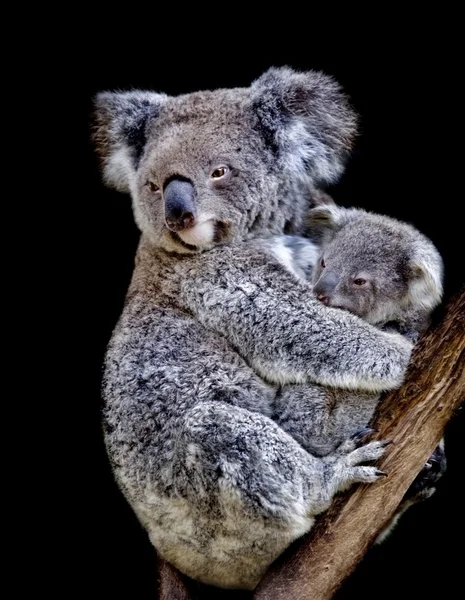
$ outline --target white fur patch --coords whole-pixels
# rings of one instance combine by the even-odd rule
[[[409,284],[410,303],[415,306],[420,306],[426,309],[433,309],[440,303],[443,291],[442,282],[442,259],[438,256],[434,262],[429,256],[425,256],[422,261],[418,263],[418,268],[420,272],[420,276]]]
[[[131,187],[131,182],[134,178],[134,170],[128,148],[126,146],[122,146],[110,155],[106,162],[104,169],[104,178],[106,183],[110,184],[120,191],[123,192],[129,192]]]
[[[297,270],[295,266],[291,249],[286,246],[283,241],[276,237],[275,243],[271,249],[272,253],[287,270],[293,273],[301,279],[301,274],[299,270]]]
[[[215,232],[215,227],[213,219],[210,218],[204,219],[191,228],[178,232],[179,237],[186,243],[198,247],[206,246],[212,243]]]
[[[305,262],[306,266],[313,266],[316,264],[319,254],[319,250],[318,246],[312,243],[310,243],[301,250],[300,255],[300,259]]]

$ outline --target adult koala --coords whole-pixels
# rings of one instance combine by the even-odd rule
[[[398,334],[384,332],[346,312],[324,306],[314,298],[310,284],[298,279],[265,249],[261,239],[272,234],[299,233],[308,210],[319,197],[318,185],[338,179],[356,131],[356,119],[337,83],[319,72],[298,73],[288,68],[271,69],[247,88],[199,92],[175,97],[149,92],[104,93],[97,96],[95,139],[106,183],[132,195],[135,219],[142,233],[134,273],[125,306],[108,348],[103,386],[106,443],[117,481],[161,555],[190,577],[221,587],[254,588],[270,563],[295,539],[310,529],[316,515],[328,507],[335,493],[355,482],[374,482],[383,474],[373,466],[357,466],[362,462],[377,459],[384,451],[382,441],[356,447],[355,438],[346,441],[326,460],[311,455],[269,417],[276,389],[272,384],[312,382],[375,392],[399,386],[410,356],[411,344]]]

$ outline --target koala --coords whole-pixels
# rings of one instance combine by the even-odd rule
[[[368,461],[377,460],[385,451],[384,441],[361,443],[351,435],[331,454],[332,461],[313,455],[271,418],[277,386],[309,382],[372,393],[397,388],[402,382],[412,349],[411,342],[396,332],[384,331],[348,312],[323,305],[314,295],[311,283],[297,277],[263,247],[263,238],[303,232],[307,211],[326,197],[318,192],[341,175],[356,133],[356,116],[342,90],[332,78],[318,72],[300,72],[284,67],[270,69],[246,88],[201,91],[173,97],[151,91],[103,92],[96,97],[94,138],[106,184],[131,196],[135,221],[141,232],[133,275],[122,313],[107,348],[102,386],[105,442],[116,480],[160,555],[191,578],[219,587],[254,589],[271,562],[294,540],[311,529],[315,517],[329,506],[335,494],[356,482],[374,483],[384,474]]]
[[[312,276],[314,291],[318,298],[327,305],[347,310],[378,327],[393,327],[415,343],[429,325],[431,312],[441,301],[443,289],[443,263],[438,251],[426,237],[410,225],[385,216],[368,213],[360,209],[344,209],[333,205],[310,211],[310,218],[315,232],[320,232],[322,256],[315,266]],[[325,264],[330,256],[330,265]]]
[[[349,209],[330,205],[313,208],[309,213],[309,230],[319,245],[298,237],[289,237],[284,246],[292,249],[287,264],[296,274],[311,279],[315,296],[324,305],[350,312],[381,329],[397,330],[415,343],[430,324],[431,313],[441,302],[443,290],[443,261],[438,251],[429,239],[412,226],[391,218],[357,209]],[[276,397],[274,418],[278,424],[312,454],[318,456],[329,456],[353,431],[366,429],[372,418],[380,397],[378,393],[351,391],[311,384],[282,388]],[[398,514],[414,502],[429,497],[435,490],[434,485],[446,468],[443,439],[407,493]],[[275,255],[283,257],[283,253],[275,249]],[[276,240],[276,249],[283,242]]]

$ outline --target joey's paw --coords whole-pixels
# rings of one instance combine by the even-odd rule
[[[419,331],[411,327],[403,327],[400,323],[392,321],[385,324],[382,328],[383,331],[390,333],[396,333],[401,335],[405,337],[409,341],[413,344],[416,344],[420,336]]]
[[[413,329],[406,329],[400,332],[404,335],[411,343],[416,344],[420,338],[420,336],[419,332]]]
[[[447,461],[444,449],[443,443],[441,442],[430,457],[405,494],[404,499],[412,501],[420,501],[428,498],[432,496],[436,490],[436,484],[445,472],[447,467]]]

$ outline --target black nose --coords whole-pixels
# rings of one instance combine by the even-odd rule
[[[178,231],[192,227],[195,223],[195,193],[193,184],[189,181],[177,179],[172,179],[166,186],[163,193],[165,212],[165,220],[169,229],[173,231]]]

